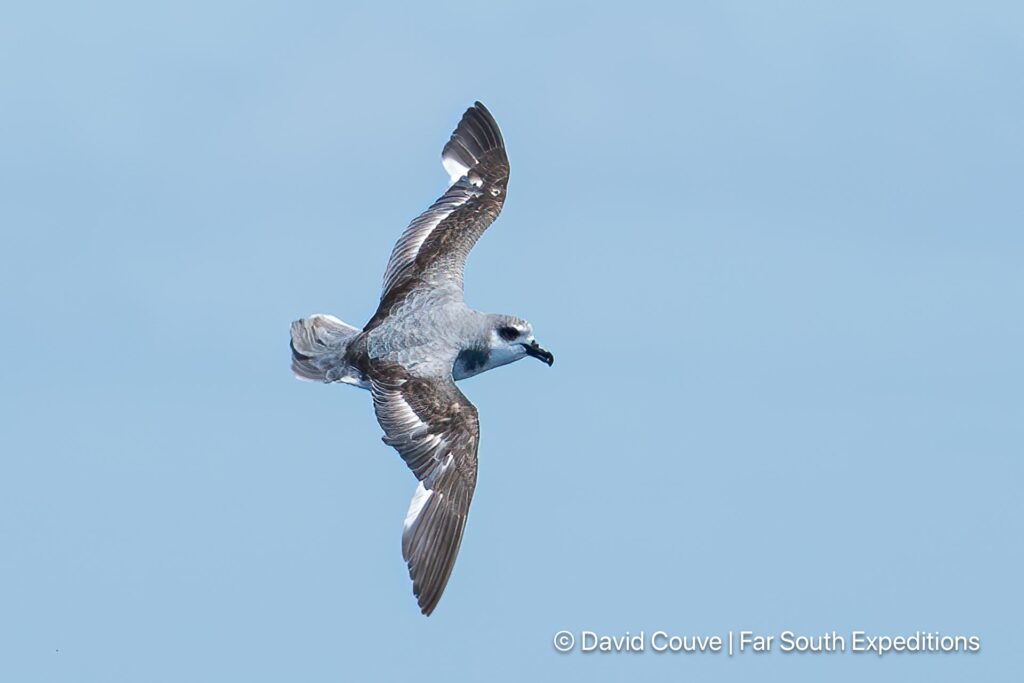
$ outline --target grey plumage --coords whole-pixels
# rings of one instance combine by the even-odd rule
[[[379,308],[361,331],[328,315],[315,315],[292,324],[292,370],[301,379],[348,383],[370,390],[377,419],[385,433],[384,442],[396,449],[420,482],[406,518],[402,547],[421,611],[431,614],[445,589],[459,550],[476,482],[479,429],[478,412],[454,382],[531,355],[551,365],[554,358],[535,341],[530,323],[513,316],[482,313],[468,308],[463,299],[463,270],[467,253],[502,210],[510,170],[500,130],[487,109],[479,102],[467,110],[442,152],[442,162],[453,182],[448,191],[403,231],[387,264]]]
[[[295,375],[302,379],[318,381],[339,381],[329,376],[332,370],[342,366],[345,352],[349,341],[359,333],[358,329],[341,321],[333,316],[319,314],[293,322],[291,331],[292,369]]]

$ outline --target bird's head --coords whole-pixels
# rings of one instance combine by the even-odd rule
[[[492,325],[489,331],[488,344],[491,356],[494,361],[512,362],[526,356],[534,357],[551,366],[554,360],[553,354],[542,347],[534,337],[533,329],[529,322],[512,316],[494,316]]]

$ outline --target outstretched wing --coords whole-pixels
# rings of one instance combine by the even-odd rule
[[[395,246],[386,269],[381,300],[382,304],[407,289],[416,281],[431,283],[450,281],[462,287],[464,263],[467,255],[480,236],[497,217],[503,205],[509,173],[509,166],[501,133],[492,115],[479,101],[464,114],[442,153],[442,162],[453,183],[447,192],[408,226]]]
[[[451,573],[460,545],[476,483],[479,424],[477,410],[459,390],[451,377],[425,378],[411,377],[400,365],[375,365],[371,378],[371,388],[376,416],[385,433],[384,442],[396,449],[420,481],[405,518],[402,546],[420,608],[425,615],[431,614],[441,597]]]

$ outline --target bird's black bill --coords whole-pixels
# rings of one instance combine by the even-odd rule
[[[554,359],[553,354],[540,346],[536,341],[535,341],[530,344],[523,344],[527,354],[544,362],[549,366],[553,365]]]

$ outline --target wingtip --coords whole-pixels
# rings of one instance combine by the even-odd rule
[[[439,593],[430,589],[430,588],[417,585],[410,565],[410,578],[414,580],[413,594],[416,599],[418,608],[423,616],[428,617],[432,615],[440,601],[441,596],[443,593],[443,587]]]
[[[473,106],[466,110],[442,152],[442,163],[454,183],[478,163],[489,153],[495,150],[504,150],[504,141],[497,123],[487,107],[477,100]]]

